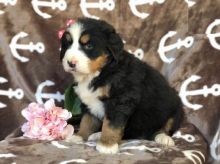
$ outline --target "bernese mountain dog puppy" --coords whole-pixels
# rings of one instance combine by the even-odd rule
[[[104,21],[87,18],[79,18],[77,21],[66,29],[61,39],[61,51],[60,56],[65,71],[72,74],[76,85],[74,88],[82,103],[83,115],[80,124],[80,128],[78,133],[69,139],[70,142],[86,141],[90,135],[101,130],[101,136],[97,144],[96,149],[102,153],[117,153],[121,139],[145,139],[154,140],[158,143],[171,146],[175,144],[170,136],[179,128],[181,121],[183,117],[183,113],[181,101],[176,92],[159,72],[147,64],[139,60],[132,54],[124,50],[122,40],[113,27]]]

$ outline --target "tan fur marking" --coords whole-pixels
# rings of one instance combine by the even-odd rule
[[[155,142],[161,144],[165,146],[174,146],[175,144],[174,140],[170,137],[172,136],[168,136],[170,135],[170,131],[172,128],[174,121],[174,119],[173,118],[169,118],[164,127],[156,133],[155,138],[154,137]]]
[[[109,93],[110,87],[109,86],[105,86],[100,88],[102,93],[102,97],[109,97]]]
[[[119,143],[122,137],[123,133],[123,128],[115,128],[109,125],[109,120],[106,118],[104,118],[102,129],[101,137],[100,141],[103,145],[107,146],[111,146],[117,143]]]
[[[172,128],[174,120],[172,119],[174,118],[170,118],[170,120],[169,118],[164,128],[164,130],[168,135],[169,133],[169,132]]]
[[[106,60],[106,55],[102,55],[100,56],[94,60],[91,60],[90,65],[90,69],[92,73],[93,71],[93,73],[101,69],[101,67],[105,64]]]
[[[97,132],[101,127],[101,121],[99,120],[95,117],[89,114],[84,114],[80,123],[80,129],[78,133],[77,134],[77,135],[82,136],[84,140],[87,140],[89,136],[95,132]]]
[[[90,39],[90,38],[89,34],[84,34],[86,35],[81,36],[80,41],[81,43],[86,44]]]
[[[172,129],[173,123],[174,122],[173,118],[169,118],[164,127],[157,131],[155,134],[159,134],[164,133],[168,135],[169,135],[170,130]]]

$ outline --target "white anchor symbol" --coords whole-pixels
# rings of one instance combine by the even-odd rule
[[[27,36],[28,36],[28,34],[24,32],[21,32],[19,33],[12,38],[10,45],[9,44],[12,53],[14,57],[21,61],[22,62],[28,62],[29,60],[28,58],[20,56],[17,51],[17,49],[28,50],[31,52],[33,52],[35,50],[39,53],[43,53],[45,49],[44,44],[40,42],[39,42],[35,44],[33,44],[33,42],[28,43],[30,44],[19,44],[17,43],[18,39],[23,38]]]
[[[146,150],[156,153],[157,153],[161,151],[161,149],[156,147],[151,147],[153,148],[149,147],[145,146],[146,145],[142,145],[136,146],[141,143],[140,140],[131,140],[133,141],[129,141],[124,143],[120,145],[120,151],[123,150],[127,150],[131,149],[129,150],[135,149],[143,151],[147,151]]]
[[[47,81],[43,82],[40,84],[39,85],[35,94],[36,99],[38,103],[43,104],[43,98],[45,99],[49,99],[51,98],[57,100],[58,102],[62,102],[60,101],[64,100],[64,95],[63,95],[58,91],[55,93],[42,93],[44,87],[47,86],[51,86],[55,85],[55,83],[49,80],[45,80]]]
[[[7,89],[9,90],[0,90],[0,95],[5,96],[6,96],[11,99],[11,98],[15,97],[17,99],[22,99],[24,95],[23,90],[19,88],[15,90],[14,90],[11,88]],[[8,81],[8,80],[2,77],[0,77],[0,84],[5,83],[9,82]],[[0,108],[5,108],[6,106],[6,105],[0,102]]]
[[[218,148],[220,145],[220,125],[216,133],[210,146],[211,154],[214,159],[218,161],[220,161],[220,154],[217,154],[218,150]]]
[[[187,2],[188,7],[191,7],[197,3],[191,0],[185,0],[186,4]]]
[[[212,31],[212,30],[215,26],[220,25],[220,19],[217,19],[209,25],[206,31],[206,34],[209,39],[210,42],[213,47],[219,50],[220,50],[220,45],[217,43],[216,38],[216,37],[220,37],[220,32],[218,33],[213,34]]]
[[[156,153],[158,153],[162,150],[160,148],[154,147],[153,148],[145,146],[146,145],[141,145],[139,146],[129,146],[121,147],[120,150],[130,150],[135,149],[143,151],[147,151],[146,150]]]
[[[192,46],[194,42],[194,38],[190,36],[186,37],[184,40],[178,39],[176,43],[169,45],[165,46],[165,42],[171,37],[177,34],[177,32],[175,31],[170,31],[162,37],[160,42],[159,45],[158,52],[160,56],[160,57],[164,62],[168,63],[172,63],[175,59],[176,58],[168,58],[165,56],[165,52],[175,49],[179,49],[184,46],[186,48],[188,48]]]
[[[182,134],[181,131],[177,131],[172,137],[177,138],[181,138],[185,140],[187,140],[185,141],[192,143],[190,142],[195,142],[195,137],[193,135],[189,134]]]
[[[104,8],[108,10],[108,11],[112,11],[115,7],[115,3],[114,0],[110,0],[102,1],[104,0],[99,0],[99,2],[86,2],[86,0],[81,0],[80,6],[83,14],[84,14],[84,16],[96,19],[99,19],[99,17],[91,15],[87,10],[89,8],[93,8],[93,9],[97,8],[101,10],[105,9]]]
[[[201,89],[189,91],[187,91],[187,86],[192,82],[194,82],[200,79],[201,79],[201,77],[196,75],[192,75],[191,77],[184,81],[180,89],[180,91],[179,96],[181,97],[183,104],[190,108],[192,108],[194,110],[198,110],[203,107],[203,105],[195,104],[191,104],[189,101],[188,103],[187,96],[204,95],[202,96],[206,97],[210,94],[212,94],[214,96],[219,96],[220,94],[220,84],[215,84],[210,88],[207,87],[207,85],[203,86],[203,88]]]
[[[200,157],[198,156],[200,155],[202,158],[204,161],[205,163],[205,156],[203,155],[204,154],[199,151],[195,150],[186,150],[181,152],[184,154],[185,158],[186,157],[190,160],[195,164],[196,164],[198,163],[194,160],[197,159],[198,160],[200,164],[204,163],[202,162]],[[198,155],[195,154],[197,153],[198,154],[200,154]]]
[[[46,1],[32,0],[32,2],[31,2],[34,9],[37,14],[41,16],[45,19],[51,18],[51,15],[48,14],[43,12],[40,10],[39,11],[39,7],[51,7],[54,11],[57,8],[62,11],[66,9],[67,7],[66,1],[64,0],[58,0],[57,2],[54,0],[49,1],[51,2]]]
[[[0,0],[0,3],[3,3],[5,6],[9,4],[13,6],[17,3],[17,0]],[[5,13],[4,12],[4,11],[0,10],[0,15]]]
[[[166,1],[164,0],[129,0],[129,5],[131,9],[132,13],[138,17],[141,17],[139,18],[144,19],[148,17],[149,15],[148,13],[140,12],[137,10],[136,6],[147,4],[153,5],[154,2],[156,2],[160,4],[164,3]]]
[[[133,53],[135,56],[136,57],[141,60],[142,60],[144,56],[144,52],[143,49],[139,48],[133,52],[130,50],[128,50],[129,53]]]

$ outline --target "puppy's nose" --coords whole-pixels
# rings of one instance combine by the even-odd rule
[[[75,68],[76,64],[76,61],[75,63],[73,62],[68,61],[67,64],[68,62],[69,67],[74,68]]]
[[[71,63],[76,65],[77,61],[78,60],[72,59]]]

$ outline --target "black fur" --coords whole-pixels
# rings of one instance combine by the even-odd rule
[[[183,114],[181,102],[175,90],[169,86],[167,82],[161,74],[150,66],[136,58],[131,54],[123,50],[120,54],[117,62],[110,63],[103,68],[100,76],[93,80],[93,87],[96,88],[106,85],[110,85],[111,86],[109,98],[103,98],[102,100],[105,105],[106,114],[111,123],[115,127],[125,127],[124,136],[123,138],[127,139],[136,138],[141,138],[152,139],[153,135],[165,125],[169,118],[173,118],[174,120],[173,126],[168,135],[172,135],[174,131],[178,129],[182,120]]]
[[[67,32],[64,32],[63,36],[61,38],[61,47],[60,56],[60,60],[62,60],[65,54],[66,50],[70,47],[73,42],[72,38],[70,36],[69,32],[65,31]]]
[[[139,138],[152,139],[153,135],[163,128],[170,117],[174,120],[173,125],[169,132],[170,135],[179,128],[183,115],[182,105],[179,97],[174,89],[170,87],[168,83],[162,75],[156,70],[147,64],[141,61],[123,49],[123,45],[122,40],[118,34],[117,34],[112,26],[103,21],[99,21],[86,18],[77,20],[87,27],[85,32],[90,34],[93,38],[93,40],[96,44],[95,50],[90,53],[94,53],[93,58],[97,57],[101,51],[108,55],[108,60],[104,67],[100,71],[100,75],[92,80],[90,87],[94,89],[107,85],[110,86],[109,97],[104,97],[100,98],[104,104],[106,117],[109,119],[111,125],[117,128],[124,128],[124,139]],[[61,51],[65,53],[65,50]],[[89,52],[87,52],[89,56]]]

